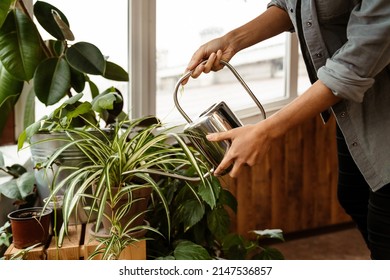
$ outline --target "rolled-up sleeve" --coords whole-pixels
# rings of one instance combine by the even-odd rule
[[[276,6],[285,10],[286,10],[286,5],[285,1],[273,0],[271,1],[267,4],[267,6],[268,8],[272,6]]]
[[[348,40],[331,58],[327,60],[325,65],[319,69],[317,74],[319,79],[334,92],[334,94],[342,98],[357,102],[362,102],[366,91],[373,85],[375,76],[390,64],[390,0],[364,0],[352,11],[347,28],[347,36]]]

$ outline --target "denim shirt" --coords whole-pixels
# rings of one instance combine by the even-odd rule
[[[342,101],[335,105],[331,109],[344,135],[351,154],[360,170],[373,191],[377,190],[386,184],[390,183],[390,32],[390,0],[271,0],[268,6],[275,5],[287,11],[294,26],[294,30],[299,34],[300,43],[306,50],[301,52],[306,55],[305,60],[309,71],[326,85],[337,96],[341,97]],[[296,9],[300,1],[301,14]]]

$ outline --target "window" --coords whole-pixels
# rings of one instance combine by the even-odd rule
[[[200,45],[237,27],[256,17],[265,10],[268,1],[258,0],[199,0],[195,2],[188,0],[172,0],[168,1],[156,0],[156,49],[157,53],[156,106],[156,113],[164,122],[173,123],[184,122],[183,118],[175,107],[172,98],[175,85],[182,75],[193,53]],[[285,88],[285,66],[287,35],[282,34],[278,36],[244,50],[234,56],[230,62],[239,73],[262,104],[269,103],[288,98]],[[249,115],[256,114],[253,102],[242,86],[228,69],[224,69],[218,72],[212,72],[197,79],[190,79],[179,95],[180,104],[190,117],[196,117],[205,109],[213,104],[223,100],[227,103],[231,109],[242,115]]]
[[[52,0],[48,2],[60,8],[68,18],[77,41],[85,40],[95,44],[112,60],[129,71],[130,81],[128,88],[121,82],[122,92],[127,96],[129,114],[135,117],[156,113],[165,123],[177,124],[186,122],[173,105],[173,93],[175,84],[182,75],[191,56],[200,44],[210,39],[223,34],[255,17],[265,10],[268,1],[258,0],[218,0],[208,1],[172,0],[168,1],[158,0],[119,0],[105,3],[92,0],[81,0],[76,4],[71,1]],[[231,62],[268,112],[277,109],[297,95],[297,88],[303,89],[308,83],[303,65],[299,60],[297,40],[294,35],[285,33],[240,52],[233,58]],[[203,75],[197,79],[191,79],[180,96],[180,103],[189,116],[196,117],[206,108],[222,99],[238,114],[241,119],[255,116],[259,111],[239,83],[227,68],[219,72]],[[37,111],[42,115],[52,110],[37,102]],[[104,88],[102,83],[99,87]]]

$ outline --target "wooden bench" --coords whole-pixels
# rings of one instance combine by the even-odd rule
[[[56,240],[55,236],[51,236],[50,241],[47,245],[36,247],[26,252],[25,259],[30,260],[86,260],[93,252],[99,243],[90,233],[91,224],[84,224],[82,225],[77,225],[69,227],[69,233],[65,238],[61,247],[56,246]],[[122,252],[119,259],[128,260],[146,260],[146,240],[141,240],[130,245],[124,250]],[[4,255],[7,259],[11,259],[16,254],[20,253],[23,249],[17,249],[11,244]]]

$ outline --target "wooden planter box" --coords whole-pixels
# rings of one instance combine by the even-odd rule
[[[65,237],[64,241],[60,249],[56,245],[56,240],[55,236],[51,236],[50,244],[45,246],[44,245],[34,248],[26,253],[25,259],[30,260],[86,260],[88,257],[94,250],[99,243],[91,234],[89,230],[92,224],[82,224],[84,225],[71,226],[69,229],[69,235]],[[121,254],[120,259],[127,260],[146,260],[146,240],[142,240],[132,244],[125,249]],[[21,251],[21,249],[15,248],[12,243],[5,253],[6,259],[10,259],[12,256]]]

